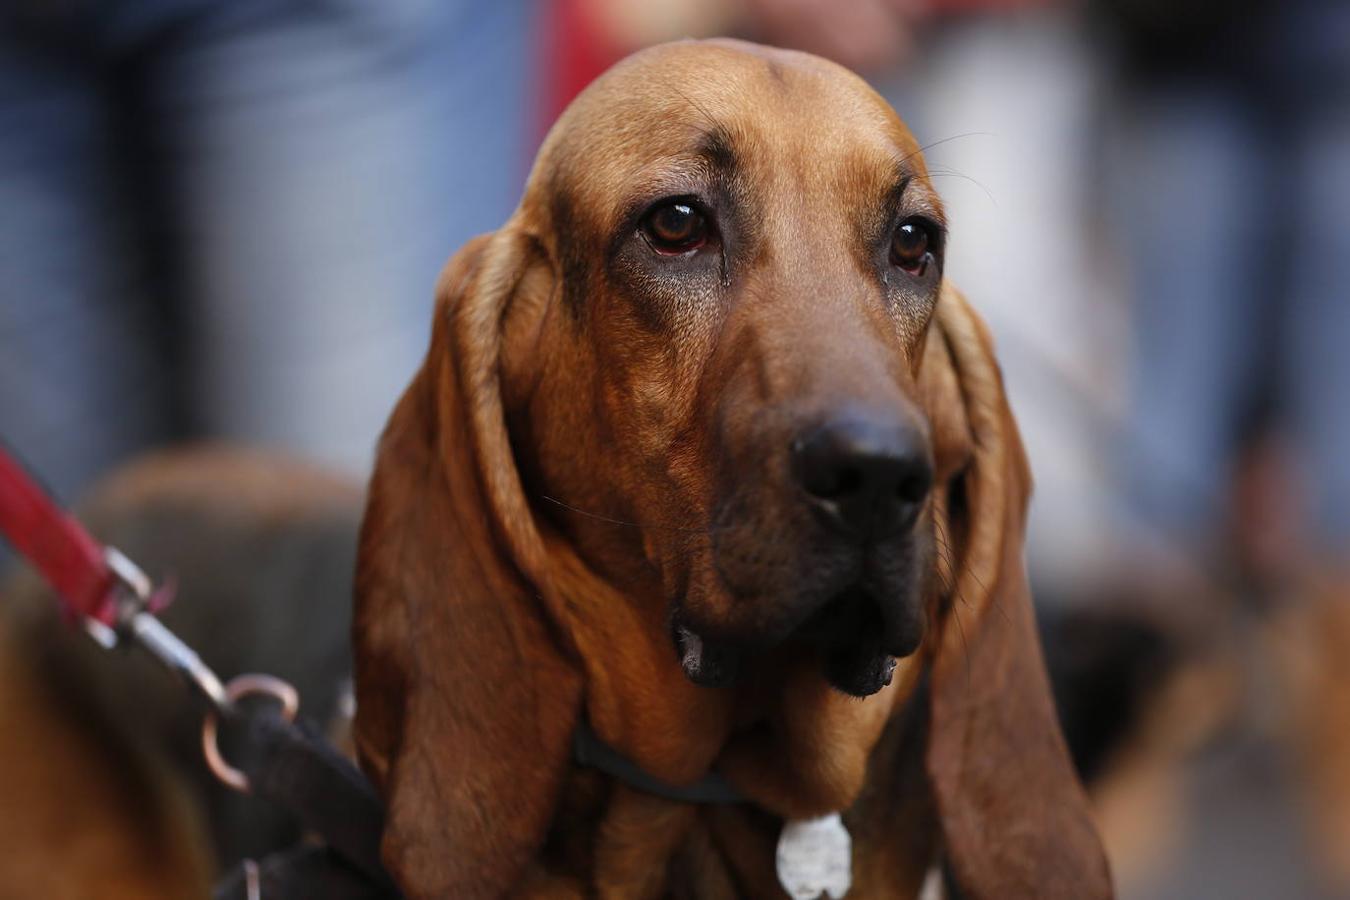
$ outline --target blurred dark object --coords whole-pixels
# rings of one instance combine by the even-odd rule
[[[161,617],[219,673],[270,672],[290,682],[301,692],[303,716],[322,722],[340,718],[339,705],[350,671],[348,634],[355,537],[360,515],[361,491],[344,480],[277,456],[200,448],[151,456],[112,476],[78,512],[98,538],[122,550],[157,580],[172,576],[178,583],[178,600]],[[194,831],[209,831],[216,866],[288,847],[301,837],[290,815],[220,787],[201,760],[199,711],[176,680],[140,654],[107,653],[60,620],[55,603],[31,572],[21,571],[0,590],[0,636],[10,663],[29,673],[29,688],[43,699],[36,708],[76,736],[40,770],[49,785],[31,795],[43,808],[0,808],[0,833],[55,814],[78,824],[86,797],[61,790],[64,783],[92,779],[106,783],[125,807],[121,828],[154,848],[167,827],[182,841]],[[51,878],[74,877],[81,861],[61,844],[44,844],[39,833],[30,838],[32,853],[60,854],[47,860]],[[34,750],[0,741],[0,779],[25,770],[13,758]],[[0,734],[30,733],[20,708],[2,706]],[[137,823],[157,795],[165,799],[159,827],[149,829]],[[170,846],[153,854],[172,856]],[[225,745],[227,759],[238,748]]]
[[[1038,610],[1038,624],[1055,702],[1073,761],[1085,783],[1096,781],[1113,756],[1140,726],[1144,711],[1183,661],[1179,639],[1140,613],[1113,610],[1101,604],[1041,604]]]
[[[260,897],[269,900],[297,900],[301,898],[321,898],[325,900],[396,900],[398,894],[371,887],[330,850],[320,846],[303,846],[260,862],[256,871],[256,886],[250,885],[248,875],[243,871],[233,873],[216,886],[211,900],[253,900]]]
[[[1247,0],[1188,2],[1161,0],[1091,0],[1088,10],[1100,33],[1115,47],[1126,78],[1145,84],[1181,77],[1209,81],[1216,76],[1241,82],[1250,104],[1291,110],[1303,107],[1309,99],[1326,96],[1345,99],[1350,93],[1345,77],[1345,61],[1350,54],[1350,5],[1338,0]]]
[[[1200,821],[1189,795],[1194,774],[1234,732],[1241,719],[1245,661],[1230,620],[1219,614],[1200,621],[1179,596],[1173,606],[1142,606],[1124,597],[1077,598],[1088,602],[1042,604],[1038,610],[1039,628],[1057,707],[1070,752],[1092,800],[1093,810],[1122,896],[1152,896],[1138,889],[1185,862],[1178,858],[1207,824]]]
[[[1091,0],[1087,8],[1100,27],[1118,41],[1132,65],[1142,69],[1154,66],[1175,67],[1212,62],[1216,57],[1246,48],[1244,32],[1270,4],[1261,0],[1232,0],[1228,2],[1213,0]]]

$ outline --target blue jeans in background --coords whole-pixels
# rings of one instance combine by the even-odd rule
[[[321,0],[146,0],[115,3],[31,0],[0,11],[0,433],[67,501],[107,467],[147,446],[184,437],[224,438],[285,449],[363,474],[383,422],[426,349],[436,273],[467,237],[497,227],[515,206],[532,147],[533,7],[529,1]]]
[[[1320,0],[1297,0],[1273,10],[1236,45],[1217,46],[1215,57],[1182,71],[1144,76],[1134,86],[1113,144],[1115,207],[1122,210],[1134,320],[1132,441],[1125,454],[1129,495],[1144,524],[1179,542],[1211,538],[1218,529],[1240,423],[1259,391],[1279,426],[1291,436],[1319,550],[1341,560],[1350,548],[1350,9]]]

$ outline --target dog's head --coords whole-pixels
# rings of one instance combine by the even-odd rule
[[[936,456],[916,384],[942,281],[944,216],[914,139],[887,105],[856,76],[815,57],[738,43],[662,46],[633,57],[602,78],[568,110],[542,151],[522,209],[522,225],[557,268],[556,301],[538,310],[532,343],[510,361],[522,391],[518,430],[530,436],[517,446],[530,495],[547,498],[540,510],[572,536],[595,566],[645,589],[651,577],[660,584],[649,600],[666,605],[686,673],[701,684],[725,685],[757,650],[798,639],[820,652],[828,680],[847,693],[868,696],[889,680],[895,658],[912,654],[922,639],[934,541],[930,499]]]
[[[738,674],[768,659],[807,660],[814,680],[868,701],[804,700],[793,711],[799,720],[824,703],[816,740],[851,744],[846,764],[823,764],[852,797],[866,773],[867,750],[896,700],[890,684],[897,657],[919,660],[931,686],[930,773],[950,867],[968,895],[1097,896],[1104,870],[1053,719],[1026,598],[1019,551],[1029,478],[984,328],[942,276],[946,224],[915,141],[887,105],[851,73],[817,58],[733,42],[683,43],[641,52],[603,76],[568,109],[544,143],[517,214],[499,231],[466,246],[444,273],[430,353],[384,435],[365,522],[357,586],[358,746],[391,803],[387,854],[406,891],[491,897],[514,883],[545,835],[581,706],[621,724],[662,704],[723,711]],[[708,713],[704,728],[630,727],[671,759],[707,766],[725,738],[730,716]],[[873,724],[843,732],[855,713]]]

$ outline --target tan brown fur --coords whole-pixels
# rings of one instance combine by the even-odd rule
[[[359,753],[390,803],[384,858],[408,897],[780,897],[772,863],[781,820],[843,810],[854,837],[854,897],[914,897],[930,865],[944,863],[966,898],[1101,898],[1112,894],[1105,862],[1051,708],[1020,557],[1029,474],[984,326],[952,287],[871,303],[871,283],[858,218],[903,169],[907,205],[942,220],[917,144],[890,110],[856,76],[816,58],[726,41],[655,47],[617,66],[569,108],[544,144],[518,211],[500,231],[468,244],[442,278],[428,359],[395,411],[381,445],[362,537],[355,623]],[[709,524],[726,489],[716,472],[759,413],[785,398],[857,397],[914,411],[930,444],[939,484],[922,520],[941,540],[926,595],[928,635],[885,687],[862,701],[829,687],[814,656],[785,643],[736,688],[699,687],[686,678],[670,640],[671,597],[702,621],[743,634],[785,616],[776,590],[736,594],[716,562]],[[755,216],[736,225],[745,254],[693,290],[675,289],[624,241],[625,210],[642,197],[686,191],[729,151],[737,160],[729,194],[755,198]],[[583,715],[600,737],[660,780],[686,784],[717,768],[750,802],[734,807],[695,807],[647,796],[571,762],[571,734]],[[765,552],[792,561],[766,538]]]

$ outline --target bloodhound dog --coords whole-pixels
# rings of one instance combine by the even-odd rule
[[[394,411],[380,445],[359,546],[354,628],[358,754],[389,804],[384,859],[408,897],[781,897],[774,850],[785,822],[841,813],[851,837],[851,898],[915,897],[932,867],[962,898],[1099,898],[1112,896],[1108,868],[1052,709],[1023,568],[1021,543],[1030,476],[986,328],[943,274],[944,214],[916,142],[888,105],[848,70],[811,56],[727,40],[663,45],[634,55],[597,80],[562,116],[542,146],[519,208],[501,230],[468,243],[442,274],[429,355]],[[683,803],[577,761],[573,741],[582,727],[653,782],[689,786],[715,771],[741,802]]]

